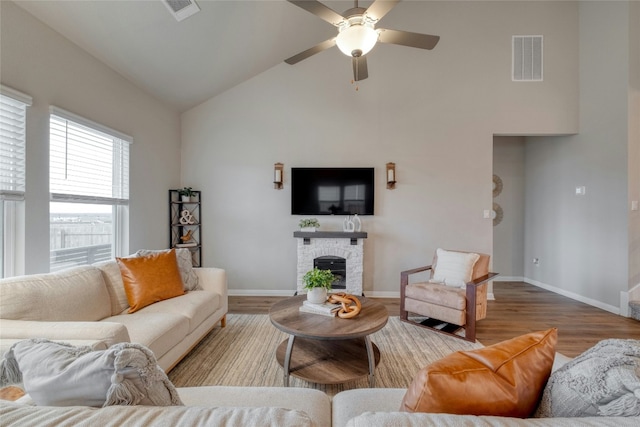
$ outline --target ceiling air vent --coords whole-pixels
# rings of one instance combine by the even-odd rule
[[[543,36],[512,36],[512,81],[543,81]]]
[[[177,21],[181,21],[186,18],[200,11],[199,7],[194,0],[165,0],[163,1],[171,13],[176,19]]]

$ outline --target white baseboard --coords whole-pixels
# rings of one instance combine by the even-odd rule
[[[521,276],[502,276],[500,275],[495,278],[491,280],[498,282],[512,282],[517,281],[524,282],[525,278]]]
[[[235,289],[228,289],[228,296],[293,296],[296,290],[257,290]],[[365,289],[364,293],[366,297],[381,298],[399,298],[400,295],[399,291],[366,291]]]
[[[525,277],[524,281],[530,284],[550,291],[587,304],[604,310],[612,313],[617,315],[621,314],[619,307],[612,306],[612,305],[603,303],[599,301],[568,291],[530,279],[526,278]]]
[[[296,290],[256,290],[234,289],[228,289],[228,296],[293,296]],[[365,289],[364,293],[366,297],[379,298],[399,298],[400,295],[399,291],[366,291]],[[486,297],[490,300],[495,300],[495,297],[493,293],[488,293]]]
[[[295,289],[283,290],[259,290],[237,289],[228,289],[228,296],[293,296],[296,291]]]
[[[364,294],[366,297],[379,298],[399,298],[400,296],[400,292],[398,291],[366,291],[365,289]]]

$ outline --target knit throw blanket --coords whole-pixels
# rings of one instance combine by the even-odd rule
[[[640,416],[640,340],[609,339],[600,342],[553,373],[550,377],[543,394],[536,416],[541,417],[626,416]]]

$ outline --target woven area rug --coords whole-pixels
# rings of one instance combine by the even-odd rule
[[[227,318],[227,326],[223,328],[217,327],[200,342],[168,375],[170,379],[176,387],[188,387],[208,385],[243,386],[283,386],[283,370],[276,360],[275,354],[277,346],[289,336],[274,327],[270,321],[268,315],[247,315],[229,314]],[[371,340],[380,348],[381,360],[376,369],[376,388],[406,388],[419,369],[455,351],[482,348],[481,344],[468,342],[401,322],[398,317],[390,317],[386,326],[381,330],[371,335]],[[324,385],[314,384],[291,376],[290,386],[297,387],[315,388],[332,395],[344,390],[369,387],[368,380],[365,376],[358,380],[339,385]]]

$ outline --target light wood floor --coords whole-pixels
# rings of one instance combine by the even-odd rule
[[[533,331],[557,327],[559,332],[557,351],[571,357],[575,357],[601,340],[609,338],[640,339],[640,322],[622,317],[554,293],[522,282],[494,282],[495,301],[489,301],[487,318],[478,323],[477,332],[477,340],[486,346]],[[273,303],[285,297],[229,296],[229,313],[266,314]],[[399,316],[399,298],[375,298],[386,306],[390,315]]]

